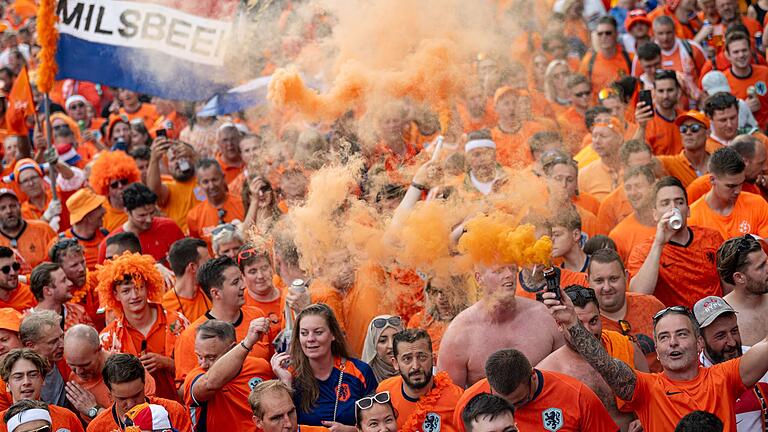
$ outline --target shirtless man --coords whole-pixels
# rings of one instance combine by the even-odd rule
[[[595,369],[590,366],[566,340],[566,344],[548,356],[535,367],[539,369],[563,373],[577,379],[591,388],[601,401],[616,424],[620,427],[622,432],[638,430],[639,423],[633,413],[619,411],[617,404],[615,393]],[[648,372],[648,365],[641,349],[627,337],[611,331],[603,331],[599,305],[594,290],[577,285],[572,285],[564,290],[574,303],[575,312],[579,320],[597,339],[602,341],[604,348],[615,358],[625,361],[632,361],[634,370]]]
[[[768,330],[768,296],[764,295],[768,292],[768,257],[761,247],[760,243],[749,235],[741,237],[731,238],[721,245],[717,254],[717,267],[720,278],[725,282],[733,285],[735,289],[724,298],[738,314],[739,326],[743,345],[751,346],[763,339],[761,335],[765,335]]]
[[[518,267],[513,264],[497,264],[488,266],[477,264],[475,274],[475,278],[483,294],[480,300],[456,316],[447,329],[441,343],[438,359],[438,369],[447,371],[454,383],[463,388],[470,386],[486,376],[484,369],[486,361],[491,354],[501,349],[515,348],[523,352],[532,364],[536,364],[556,349],[563,345],[563,337],[547,316],[547,309],[536,301],[523,298],[516,298]]]

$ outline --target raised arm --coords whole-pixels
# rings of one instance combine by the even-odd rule
[[[586,329],[577,318],[571,300],[565,293],[561,291],[562,302],[554,299],[555,293],[543,293],[544,303],[548,308],[558,324],[565,330],[564,335],[570,342],[572,347],[601,375],[610,386],[618,397],[623,400],[631,400],[634,394],[637,378],[633,370],[623,362],[610,356],[599,340]]]
[[[753,387],[768,371],[768,336],[766,338],[754,345],[742,356],[739,371],[743,384],[749,388]]]
[[[670,211],[663,215],[657,225],[656,234],[651,248],[642,265],[630,282],[629,291],[645,294],[654,294],[658,278],[660,266],[660,261],[664,246],[669,242],[670,238],[674,235],[675,231],[670,228],[668,222],[674,212]],[[629,259],[629,267],[633,268],[633,261],[639,259],[633,252]]]
[[[150,160],[147,173],[147,185],[158,197],[157,205],[161,207],[167,204],[170,194],[168,187],[161,182],[161,171],[160,164],[164,155],[166,154],[172,143],[173,142],[160,136],[152,143]]]

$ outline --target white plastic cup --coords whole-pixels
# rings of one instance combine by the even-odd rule
[[[683,223],[682,215],[679,209],[675,208],[674,207],[673,212],[673,213],[668,222],[670,228],[674,230],[678,230],[682,227]]]

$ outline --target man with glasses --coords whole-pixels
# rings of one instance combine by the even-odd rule
[[[518,432],[518,430],[514,415],[515,409],[506,400],[499,396],[482,393],[473,397],[461,413],[461,417],[464,427],[467,432]]]
[[[99,157],[93,162],[89,178],[89,184],[96,194],[106,197],[107,201],[103,205],[105,212],[103,219],[103,227],[110,232],[126,222],[128,217],[124,208],[122,192],[129,184],[140,181],[140,173],[134,160],[124,152],[118,151],[102,152]]]
[[[219,162],[213,159],[201,159],[196,166],[196,175],[198,184],[205,194],[206,199],[193,207],[188,213],[187,220],[190,236],[200,238],[211,244],[212,230],[217,226],[224,223],[238,223],[244,219],[245,211],[241,198],[229,192],[224,172]]]
[[[691,205],[689,224],[706,227],[716,230],[725,238],[729,238],[745,234],[754,234],[764,237],[768,236],[768,204],[763,197],[742,190],[746,177],[746,166],[743,158],[734,148],[724,147],[714,152],[709,161],[711,190]],[[756,146],[752,143],[746,143],[754,150]],[[761,145],[759,150],[764,157],[765,153]]]
[[[56,181],[57,199],[53,200],[50,184],[46,183],[46,177],[41,167],[34,160],[25,158],[17,161],[12,176],[28,199],[22,203],[22,216],[26,219],[40,220],[47,223],[57,232],[60,227],[64,228],[69,227],[68,221],[60,218],[69,216],[66,208],[62,209],[62,201],[81,188],[85,182],[85,175],[81,170],[71,167],[64,163],[56,163],[57,177]]]
[[[10,248],[4,246],[0,246],[0,308],[12,308],[21,312],[37,304],[33,294],[27,285],[20,283],[19,277],[21,266],[17,260],[15,252]]]
[[[169,218],[156,216],[157,209],[156,204],[158,196],[146,186],[138,182],[130,185],[123,192],[123,203],[128,216],[128,221],[110,233],[110,236],[123,232],[133,232],[138,236],[142,246],[143,253],[151,256],[158,262],[165,263],[168,251],[174,242],[185,236],[175,222]],[[103,262],[106,251],[106,243],[102,242],[100,246],[100,262]]]
[[[717,253],[717,270],[723,282],[734,289],[724,297],[728,303],[738,314],[740,325],[742,342],[747,346],[751,346],[761,341],[768,328],[768,323],[765,318],[768,313],[768,257],[761,247],[761,243],[749,234],[741,237],[731,238],[721,245]]]
[[[579,320],[605,348],[611,356],[631,365],[633,369],[648,373],[648,365],[642,350],[627,336],[617,332],[603,329],[598,301],[594,290],[578,285],[572,285],[564,289],[564,293],[573,301],[575,312]],[[614,394],[610,387],[596,371],[581,357],[573,346],[567,342],[564,346],[555,351],[535,366],[539,369],[557,372],[573,377],[590,387],[600,399],[617,425],[623,429],[627,428],[632,429],[631,423],[635,423],[639,426],[635,416],[628,412],[622,412]]]
[[[707,368],[728,360],[741,357],[749,349],[748,345],[743,347],[736,312],[723,298],[715,296],[710,296],[701,299],[693,306],[693,312],[700,328],[704,349],[699,356],[700,363]],[[737,431],[742,432],[765,430],[762,406],[768,405],[766,401],[768,394],[768,376],[763,376],[757,384],[740,396],[736,411]]]
[[[618,398],[624,400],[626,409],[634,410],[646,431],[672,431],[685,414],[695,410],[702,410],[712,412],[723,420],[726,431],[736,431],[735,411],[737,400],[747,388],[754,386],[768,370],[768,339],[764,339],[753,346],[751,350],[739,358],[727,361],[710,368],[703,368],[698,362],[698,350],[700,338],[698,323],[689,309],[682,306],[673,306],[658,312],[653,317],[655,342],[663,373],[651,374],[632,370],[627,364],[610,356],[605,349],[579,321],[570,298],[565,295],[558,301],[553,293],[544,293],[544,302],[570,342],[584,359],[596,369],[611,387]]]
[[[105,119],[100,117],[94,118],[92,108],[86,98],[76,93],[65,100],[65,108],[67,113],[78,125],[82,124],[81,133],[84,142],[91,142],[98,148],[103,145],[100,127],[104,124]]]
[[[512,349],[505,349],[496,352],[489,357],[485,365],[486,378],[479,381],[465,391],[457,403],[454,413],[454,423],[461,432],[467,431],[462,420],[462,413],[470,400],[478,394],[488,393],[500,396],[515,408],[515,419],[521,431],[543,430],[569,432],[615,432],[619,429],[600,400],[591,389],[580,381],[564,374],[534,368],[526,357],[519,351]]]
[[[266,317],[260,317],[250,322],[245,337],[237,344],[234,325],[218,320],[208,320],[195,329],[195,353],[198,365],[188,373],[181,389],[183,393],[183,402],[190,408],[197,431],[249,430],[252,426],[252,412],[247,400],[252,389],[260,382],[274,378],[270,363],[262,358],[255,358],[248,356],[255,344],[269,331],[270,323]]]
[[[37,265],[46,260],[47,252],[47,245],[57,236],[52,228],[45,222],[36,220],[27,220],[22,217],[21,206],[17,195],[12,189],[0,188],[0,246],[9,247],[18,253],[22,259],[21,268],[23,273],[27,274]]]
[[[431,338],[425,330],[415,329],[407,329],[396,333],[393,337],[394,366],[400,375],[385,380],[378,385],[377,392],[389,391],[394,408],[398,413],[397,424],[399,430],[428,431],[443,430],[441,428],[456,429],[452,418],[455,406],[463,391],[451,381],[446,372],[440,372],[433,376],[433,367],[434,361]]]
[[[570,94],[571,106],[558,116],[557,120],[561,128],[565,133],[566,144],[569,148],[580,149],[584,136],[590,132],[586,129],[585,118],[585,113],[592,103],[592,91],[591,84],[588,78],[580,74],[572,74],[567,78],[566,85]]]
[[[655,234],[634,247],[629,257],[627,266],[631,277],[630,291],[653,295],[666,305],[684,305],[691,308],[698,299],[713,295],[723,295],[715,264],[715,255],[723,239],[719,232],[709,228],[688,225],[689,208],[686,193],[681,182],[674,177],[663,177],[653,188],[653,218],[656,223]]]
[[[688,187],[695,179],[708,173],[708,163],[710,154],[707,150],[706,146],[710,125],[709,119],[700,111],[691,110],[677,116],[674,123],[677,128],[676,134],[679,134],[683,150],[675,155],[663,155],[658,157],[668,174],[679,179],[684,187]]]
[[[614,17],[606,15],[598,19],[596,27],[593,32],[593,40],[596,40],[596,50],[592,50],[584,56],[578,72],[590,78],[593,91],[597,91],[607,86],[619,76],[630,75],[631,65],[631,56],[624,51],[617,41],[617,23]]]

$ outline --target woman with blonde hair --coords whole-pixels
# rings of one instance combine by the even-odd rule
[[[404,329],[404,324],[402,320],[399,316],[385,315],[379,315],[374,318],[369,325],[367,334],[364,343],[362,355],[362,360],[369,364],[375,375],[378,382],[399,374],[392,364],[393,356],[393,335]]]
[[[545,71],[544,93],[546,98],[550,103],[554,111],[558,115],[565,111],[571,105],[569,89],[566,84],[567,79],[571,74],[569,66],[565,60],[557,59],[550,62]]]
[[[355,432],[355,402],[375,391],[377,384],[376,378],[370,367],[361,360],[350,357],[344,335],[338,321],[330,307],[322,303],[306,306],[296,318],[288,352],[274,355],[271,362],[273,370],[278,378],[294,390],[294,400],[297,410],[299,424],[314,426],[325,426],[333,432]]]

